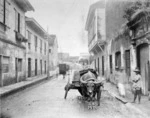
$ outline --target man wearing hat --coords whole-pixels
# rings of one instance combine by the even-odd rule
[[[137,68],[134,70],[135,74],[135,75],[132,81],[133,83],[134,97],[133,103],[135,103],[135,101],[138,95],[138,99],[139,103],[140,103],[142,91],[142,90],[141,86],[142,87],[141,83],[141,79],[142,79],[140,74],[140,70]]]

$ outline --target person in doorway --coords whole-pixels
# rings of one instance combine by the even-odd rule
[[[119,70],[118,84],[118,87],[119,93],[121,97],[125,97],[125,85],[124,87],[126,77],[124,72],[124,68],[122,66]]]
[[[117,65],[115,68],[115,76],[114,80],[116,85],[117,85],[116,87],[118,88],[118,84],[119,74],[119,67]]]
[[[141,86],[142,88],[141,83],[141,78],[142,80],[140,73],[140,72],[138,68],[137,68],[135,70],[134,69],[135,75],[132,81],[133,83],[133,84],[134,98],[132,103],[136,103],[135,102],[138,95],[138,100],[139,104],[140,104],[142,92],[142,90]]]

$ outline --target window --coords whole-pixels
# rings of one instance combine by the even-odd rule
[[[49,49],[49,53],[51,53],[51,49]]]
[[[47,70],[46,67],[46,60],[45,62],[45,75]]]
[[[21,72],[22,70],[22,59],[18,59],[18,72]]]
[[[10,58],[9,57],[5,57],[4,55],[2,63],[2,72],[4,73],[8,73],[9,71],[9,64]]]
[[[125,58],[126,68],[126,72],[129,77],[131,74],[130,70],[131,72],[130,62],[130,50],[126,50],[125,53]]]
[[[0,0],[0,22],[5,25],[9,26],[8,22],[9,20],[8,21],[9,11],[10,5],[7,0]]]
[[[0,0],[0,22],[5,24],[5,4],[4,0]]]
[[[104,75],[104,56],[102,56],[102,75]]]
[[[115,66],[118,66],[120,69],[121,65],[121,52],[119,51],[120,52],[116,52],[115,57]]]
[[[37,40],[37,36],[34,36],[35,44],[35,51],[37,51],[37,42],[38,44]]]
[[[31,49],[31,35],[32,35],[30,31],[27,31],[28,44],[28,49]]]
[[[42,64],[42,60],[40,60],[40,64],[41,68],[40,66],[41,70],[41,75],[42,73],[42,67],[43,69]]]
[[[14,9],[15,13],[15,30],[20,33],[21,33],[22,26],[21,21],[22,23],[21,19],[22,21],[20,13],[18,13],[16,9]]]
[[[112,55],[109,56],[110,66],[110,72],[112,75],[113,71],[112,67],[113,69],[112,64]]]
[[[45,44],[45,56],[46,54],[46,42]]]
[[[40,38],[40,51],[42,54],[42,40]]]

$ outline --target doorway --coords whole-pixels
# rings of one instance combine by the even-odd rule
[[[28,77],[31,77],[31,58],[28,58]]]
[[[37,76],[37,59],[35,59],[35,76]]]
[[[4,86],[3,85],[2,80],[2,56],[0,54],[0,87]]]
[[[15,75],[16,79],[15,82],[17,82],[18,78],[18,58],[15,58]]]
[[[42,75],[42,60],[40,60],[41,72]]]
[[[148,92],[148,88],[150,88],[150,84],[149,80],[150,82],[149,71],[149,45],[145,43],[146,44],[142,44],[137,47],[137,66],[139,67],[141,76],[142,76],[142,81],[144,95],[145,94],[149,93]]]

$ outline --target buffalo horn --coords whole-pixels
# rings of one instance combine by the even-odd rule
[[[84,84],[88,83],[87,82],[83,80],[83,75],[80,79],[80,82]]]

